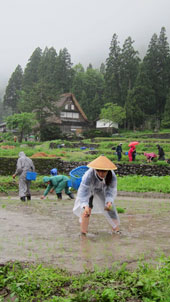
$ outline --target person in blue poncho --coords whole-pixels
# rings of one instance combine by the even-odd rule
[[[74,197],[73,193],[69,190],[68,183],[69,178],[67,176],[61,175],[55,175],[57,176],[52,176],[50,177],[46,176],[43,178],[43,182],[47,184],[49,184],[44,192],[43,196],[41,196],[41,199],[43,199],[47,196],[50,191],[51,194],[54,190],[56,194],[58,198],[58,199],[62,199],[62,191],[64,190],[67,195],[72,199],[74,199]]]

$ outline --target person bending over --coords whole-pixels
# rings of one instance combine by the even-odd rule
[[[51,194],[54,190],[56,194],[58,198],[58,199],[62,199],[62,191],[64,190],[67,195],[72,199],[74,199],[74,197],[73,193],[69,190],[68,183],[69,178],[67,176],[61,175],[56,175],[58,176],[54,176],[50,177],[46,176],[43,178],[43,182],[47,184],[49,184],[44,192],[43,196],[41,196],[41,199],[43,199],[47,196],[50,191]]]
[[[101,155],[96,159],[88,164],[89,169],[85,173],[82,178],[73,209],[73,213],[79,217],[81,232],[84,236],[88,231],[89,220],[91,213],[102,213],[106,218],[109,223],[112,227],[112,230],[116,232],[119,231],[119,227],[120,221],[114,204],[114,200],[117,194],[117,179],[115,174],[113,170],[117,169],[115,165],[105,156]]]

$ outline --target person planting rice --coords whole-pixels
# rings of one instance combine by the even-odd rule
[[[70,179],[66,176],[62,175],[58,175],[50,177],[46,176],[43,178],[43,182],[49,184],[44,192],[43,196],[41,196],[41,199],[44,199],[50,191],[51,194],[54,190],[55,191],[58,198],[58,199],[62,199],[62,191],[65,190],[65,194],[66,194],[72,199],[74,199],[74,195],[70,192],[68,185],[68,180]]]
[[[80,217],[81,230],[81,234],[85,235],[88,231],[89,219],[93,208],[93,213],[102,213],[106,218],[110,225],[111,225],[114,232],[118,232],[120,223],[118,215],[114,204],[114,200],[117,194],[117,179],[115,174],[113,170],[117,169],[115,165],[105,156],[101,155],[87,165],[90,169],[87,170],[83,176],[77,194],[73,210],[73,213],[79,217]]]

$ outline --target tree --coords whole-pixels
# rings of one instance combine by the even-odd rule
[[[93,67],[91,63],[89,63],[89,65],[87,67],[86,71],[90,69],[93,69]]]
[[[80,104],[85,112],[89,120],[90,120],[94,121],[98,116],[100,112],[100,110],[103,105],[104,84],[104,78],[102,74],[97,70],[92,68],[88,68],[85,74],[84,81],[83,89],[86,95],[86,107],[84,101],[84,105],[81,99]]]
[[[105,89],[105,97],[106,101],[108,98],[111,102],[115,103],[118,103],[121,99],[121,94],[120,75],[121,53],[121,49],[119,46],[118,36],[115,34],[114,34],[111,42],[109,56],[106,60],[106,64],[105,81],[106,88]]]
[[[22,87],[23,77],[23,73],[22,69],[20,65],[18,65],[15,70],[12,74],[10,78],[7,86],[6,89],[3,102],[4,106],[5,107],[9,107],[12,109],[12,113],[18,113],[18,109],[19,93]]]
[[[133,128],[135,130],[137,126],[141,126],[143,122],[144,118],[144,114],[142,110],[141,109],[140,104],[141,106],[139,99],[138,101],[138,97],[136,89],[131,89],[133,90],[129,90],[125,106],[126,116],[126,121],[128,130],[129,129]]]
[[[137,126],[141,126],[144,125],[145,120],[154,115],[155,111],[155,94],[153,89],[152,88],[150,81],[146,72],[145,73],[145,68],[143,63],[141,63],[140,66],[138,74],[134,87],[130,90],[129,89],[125,104],[126,114],[126,126],[130,129],[134,128],[133,129]]]
[[[145,71],[146,71],[151,84],[152,89],[154,90],[156,103],[155,104],[155,114],[158,120],[161,121],[163,114],[165,106],[166,98],[168,92],[170,81],[169,83],[170,76],[169,65],[170,67],[170,62],[169,47],[165,33],[165,28],[162,28],[159,37],[155,34],[152,36],[147,52],[146,56],[144,58],[143,63],[144,61]]]
[[[158,109],[161,119],[164,112],[166,100],[169,91],[170,81],[170,50],[169,45],[167,40],[166,31],[165,27],[162,27],[160,33],[158,40],[159,61],[159,68],[160,66],[159,75],[160,87],[159,102]]]
[[[116,104],[110,103],[106,103],[102,109],[101,108],[100,118],[102,119],[111,121],[113,123],[117,122],[120,126],[122,124],[125,118],[126,117],[124,108],[121,107]]]
[[[59,54],[57,58],[57,69],[56,73],[58,86],[59,91],[63,93],[69,92],[71,88],[73,79],[74,71],[72,68],[71,57],[69,53],[68,52],[67,48],[63,48],[65,49],[59,51]]]
[[[170,91],[169,94],[167,96],[165,107],[165,109],[162,122],[161,125],[161,126],[166,128],[170,128]]]
[[[134,50],[133,45],[134,41],[132,41],[131,37],[128,37],[125,41],[123,45],[121,56],[120,72],[120,76],[121,96],[121,100],[119,100],[119,104],[123,107],[126,102],[127,96],[128,95],[128,91],[132,89],[134,86],[139,69],[139,62],[140,60],[138,56],[138,52]]]
[[[82,92],[84,88],[85,82],[85,72],[83,66],[80,64],[77,65],[73,67],[74,71],[75,72],[71,90],[75,96],[78,101],[81,102]]]
[[[40,136],[41,136],[44,130],[47,125],[47,119],[50,119],[48,118],[54,114],[52,113],[58,114],[58,111],[56,107],[56,102],[58,98],[58,96],[56,92],[54,96],[53,86],[52,85],[42,81],[35,84],[32,89],[29,93],[22,92],[20,100],[20,106],[21,110],[25,110],[29,112],[34,112],[37,120],[39,122]]]
[[[22,140],[25,134],[26,135],[31,134],[32,128],[36,123],[35,117],[36,116],[32,113],[23,112],[23,113],[11,115],[6,118],[7,126],[10,129],[16,130],[16,128],[19,132],[19,136],[20,135],[19,141],[22,142]]]
[[[92,67],[87,69],[85,73],[82,65],[78,65],[80,66],[76,66],[76,70],[73,82],[73,85],[72,90],[79,102],[82,108],[87,116],[89,120],[95,120],[98,116],[100,112],[100,110],[103,105],[104,83],[104,76],[97,70],[92,68]]]
[[[41,63],[42,51],[39,47],[35,49],[29,60],[24,71],[23,82],[23,90],[27,91],[31,91],[29,90],[32,89],[33,85],[37,83],[39,80],[39,71],[40,61]]]
[[[42,81],[49,84],[53,90],[54,94],[59,89],[57,79],[57,55],[56,50],[52,47],[49,49],[46,47],[42,55],[41,60],[39,64],[39,82]]]
[[[105,65],[104,63],[101,63],[100,68],[100,73],[104,75],[106,70]]]

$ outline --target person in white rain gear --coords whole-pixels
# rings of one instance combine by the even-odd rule
[[[15,178],[18,174],[19,176],[19,196],[21,200],[22,201],[26,201],[26,199],[27,197],[27,200],[31,200],[30,186],[31,182],[31,181],[26,179],[26,175],[27,171],[35,172],[35,167],[32,160],[26,156],[24,152],[22,150],[19,154],[19,157],[17,161],[17,165],[15,174],[13,174],[13,178]]]
[[[91,162],[87,165],[89,168],[85,173],[82,178],[73,209],[73,213],[79,217],[80,217],[81,230],[81,234],[85,235],[88,231],[89,220],[92,210],[94,214],[98,213],[102,213],[106,218],[110,225],[111,225],[114,232],[118,232],[120,223],[116,208],[114,204],[114,200],[117,194],[117,179],[115,174],[113,170],[118,168],[105,156],[101,155],[96,159]]]

